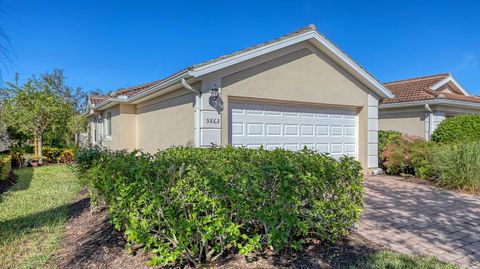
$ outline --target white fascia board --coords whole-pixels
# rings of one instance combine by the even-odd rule
[[[369,83],[373,91],[383,98],[393,98],[393,94],[384,86],[359,66],[324,37],[315,31],[311,31],[276,42],[223,59],[197,68],[191,71],[192,76],[199,77],[247,60],[266,54],[273,51],[287,47],[294,44],[313,39],[321,44],[349,67],[358,75],[362,77],[365,81]]]
[[[190,76],[189,71],[185,70],[185,71],[173,75],[150,87],[138,94],[128,97],[122,96],[109,98],[91,107],[96,110],[109,108],[112,105],[121,104],[119,103],[127,104],[147,96],[157,91],[168,87],[172,85],[180,82],[182,78],[186,78]]]
[[[480,103],[472,102],[457,100],[448,99],[440,100],[437,99],[433,100],[429,100],[417,101],[398,103],[385,104],[381,104],[379,107],[380,109],[385,108],[398,108],[409,107],[427,104],[432,105],[443,105],[458,106],[463,107],[480,108]]]
[[[434,91],[438,89],[444,85],[450,82],[454,84],[464,95],[469,96],[470,96],[466,90],[452,77],[454,76],[449,75],[449,76],[430,87]]]

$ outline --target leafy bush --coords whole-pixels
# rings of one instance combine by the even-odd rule
[[[385,148],[389,145],[393,143],[398,139],[401,138],[402,134],[398,131],[390,130],[379,130],[378,133],[378,145],[379,155],[384,152]]]
[[[21,148],[12,148],[10,151],[11,160],[13,168],[14,167],[22,167],[25,165],[25,161],[24,152]]]
[[[429,143],[418,137],[403,135],[398,138],[392,143],[387,145],[382,154],[383,166],[388,174],[405,174],[417,176],[423,179],[427,179],[433,177],[433,168],[431,164],[430,156],[435,146],[433,143]]]
[[[439,148],[437,152],[433,156],[433,164],[437,177],[436,181],[440,185],[450,188],[471,191],[480,191],[480,142],[471,142],[469,143],[461,143],[450,145],[445,145]]]
[[[154,253],[150,264],[178,264],[184,260],[194,264],[212,261],[228,252],[238,252],[244,254],[263,247],[273,247],[277,252],[286,248],[300,249],[306,236],[311,236],[327,241],[334,241],[346,234],[360,216],[362,205],[361,165],[351,158],[346,157],[338,161],[330,157],[306,150],[299,152],[280,150],[271,151],[229,147],[215,148],[199,148],[178,147],[159,152],[154,156],[138,152],[112,152],[89,149],[78,152],[76,157],[83,179],[97,197],[103,198],[108,207],[112,222],[116,229],[124,229],[130,243],[142,243],[145,249]]]
[[[63,150],[58,160],[61,163],[72,163],[74,160],[74,150],[72,149],[63,149]]]
[[[0,155],[0,181],[2,180],[6,180],[8,177],[11,170],[11,159],[10,155],[6,154],[7,155]]]
[[[431,137],[432,141],[445,143],[452,142],[480,140],[480,115],[461,115],[446,119],[436,128]]]
[[[86,172],[95,165],[95,161],[99,160],[102,156],[106,154],[106,152],[102,151],[100,147],[95,146],[95,147],[86,148],[78,149],[74,152],[74,158],[78,165],[78,166],[82,172]]]
[[[383,155],[384,152],[387,146],[391,144],[397,142],[395,141],[401,137],[401,133],[399,131],[387,130],[379,130],[378,133],[378,149],[379,167],[380,167],[384,169],[386,168],[382,165],[385,161]]]
[[[61,155],[63,151],[63,149],[61,148],[51,147],[45,146],[42,148],[42,152],[43,154],[49,162],[58,162]]]

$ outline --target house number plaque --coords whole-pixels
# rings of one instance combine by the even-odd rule
[[[202,128],[221,128],[221,116],[218,112],[214,111],[204,111],[202,114]]]

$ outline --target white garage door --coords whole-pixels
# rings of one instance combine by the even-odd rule
[[[235,146],[245,146],[251,148],[256,148],[262,146],[267,149],[283,148],[289,150],[300,150],[306,147],[324,153],[329,153],[336,158],[345,155],[357,157],[357,128],[357,114],[354,110],[336,109],[327,109],[292,106],[266,105],[238,103],[230,103],[230,143]]]

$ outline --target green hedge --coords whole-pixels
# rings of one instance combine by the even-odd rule
[[[11,170],[11,159],[10,155],[0,155],[0,180],[6,180],[8,177]]]
[[[446,143],[450,142],[469,141],[480,140],[480,115],[462,115],[446,119],[436,128],[431,137],[431,141]]]
[[[314,237],[326,241],[334,241],[347,234],[355,222],[359,219],[362,207],[362,177],[360,164],[351,158],[344,158],[339,161],[327,156],[308,151],[294,152],[282,150],[271,151],[229,147],[215,148],[199,148],[178,147],[159,152],[154,156],[137,152],[130,153],[101,151],[97,149],[86,149],[77,153],[77,160],[84,179],[97,199],[103,199],[107,204],[112,222],[116,229],[123,229],[130,243],[142,243],[152,254],[151,265],[189,263],[193,265],[203,262],[210,262],[223,255],[234,252],[245,254],[268,246],[280,251],[287,249],[300,249],[306,237]]]

